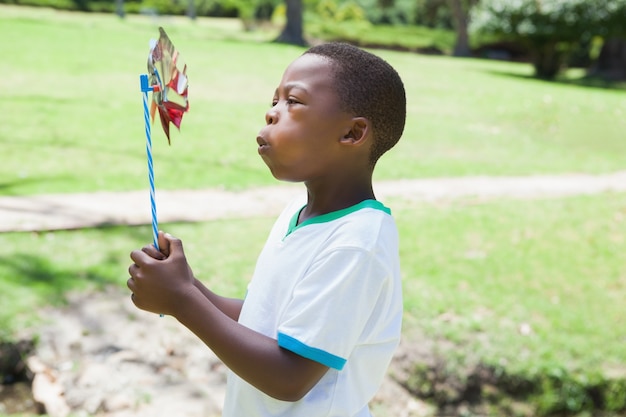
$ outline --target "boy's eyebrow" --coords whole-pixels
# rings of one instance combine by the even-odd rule
[[[283,86],[283,90],[285,91],[289,91],[295,88],[297,88],[305,92],[306,93],[308,93],[308,89],[307,89],[305,84],[300,82],[294,81],[296,82],[291,82],[287,83]],[[276,93],[277,94],[278,93],[278,89],[277,88]]]

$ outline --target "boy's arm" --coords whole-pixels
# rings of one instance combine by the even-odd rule
[[[236,322],[239,318],[240,312],[244,301],[240,299],[224,297],[214,293],[209,289],[200,281],[196,278],[194,278],[194,285],[209,301],[230,318]]]
[[[188,295],[172,315],[197,336],[234,372],[246,381],[268,395],[283,401],[296,401],[302,398],[322,377],[329,370],[326,366],[298,355],[279,346],[276,340],[261,334],[234,321],[212,304],[206,302],[206,298],[198,290]]]
[[[160,234],[159,244],[164,256],[152,254],[156,249],[145,248],[130,253],[134,264],[129,267],[131,277],[128,281],[128,286],[133,293],[132,299],[137,307],[149,311],[173,316],[195,334],[234,372],[249,383],[268,395],[284,401],[296,401],[303,397],[321,378],[329,370],[326,366],[279,347],[276,340],[261,334],[238,323],[235,318],[239,316],[242,301],[219,296],[211,291],[194,278],[185,258],[181,240]]]

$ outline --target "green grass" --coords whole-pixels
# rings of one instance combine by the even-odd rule
[[[417,345],[424,342],[442,356],[445,366],[441,373],[453,379],[467,378],[477,364],[493,369],[497,379],[494,386],[505,391],[510,389],[537,408],[539,416],[557,412],[572,415],[599,407],[609,411],[626,410],[626,307],[623,302],[626,298],[626,194],[606,194],[602,196],[533,201],[502,201],[483,203],[472,202],[424,206],[401,212],[398,217],[401,234],[401,257],[404,276],[406,323],[403,337]],[[415,373],[424,376],[433,370],[421,370],[427,363],[415,363]],[[408,385],[418,390],[423,381],[418,379],[416,387],[410,380]],[[521,396],[520,385],[528,392]],[[512,415],[502,411],[494,415]],[[446,396],[445,389],[436,395]]]
[[[305,22],[306,31],[314,38],[329,40],[346,41],[365,47],[376,47],[394,50],[418,51],[423,50],[436,50],[442,53],[450,54],[454,46],[455,36],[453,31],[441,29],[433,29],[425,27],[412,25],[373,25],[366,21],[351,21],[335,22],[316,16],[310,16]]]
[[[267,31],[243,33],[237,20],[199,19],[194,23],[183,18],[130,16],[123,21],[111,15],[56,12],[50,10],[0,6],[0,37],[12,40],[0,44],[3,99],[0,103],[0,144],[3,158],[0,167],[0,194],[10,195],[58,192],[143,189],[147,186],[142,109],[138,78],[144,71],[149,39],[157,35],[157,26],[163,24],[189,66],[191,108],[183,122],[181,134],[175,131],[169,148],[159,126],[155,126],[153,137],[157,188],[163,189],[212,187],[243,188],[274,183],[256,152],[255,136],[264,122],[264,114],[285,66],[304,50],[300,48],[263,42],[271,37]],[[529,65],[468,59],[464,60],[376,50],[396,67],[405,81],[408,100],[407,126],[402,141],[380,162],[375,176],[379,179],[475,175],[519,175],[537,173],[588,172],[597,173],[618,170],[626,166],[626,141],[622,140],[626,124],[624,91],[545,82],[525,78],[533,72]]]
[[[128,275],[127,268],[130,264],[130,250],[147,245],[146,237],[151,233],[148,227],[115,227],[102,229],[33,233],[0,233],[0,245],[9,248],[0,258],[0,329],[6,333],[0,336],[9,336],[23,325],[37,323],[33,313],[33,308],[50,304],[64,304],[67,292],[77,290],[98,289],[105,285],[113,285],[124,289]],[[184,238],[186,254],[194,265],[194,273],[199,277],[204,277],[215,290],[225,295],[242,297],[245,293],[246,282],[251,275],[256,257],[260,251],[269,228],[273,219],[217,221],[198,225],[189,224],[161,225],[165,230]],[[210,245],[205,239],[211,235],[220,244]],[[243,246],[240,242],[249,242]]]
[[[607,194],[603,196],[534,201],[501,201],[482,204],[462,203],[440,206],[424,206],[399,214],[399,225],[402,232],[402,264],[404,272],[406,310],[414,325],[431,335],[463,345],[465,352],[478,352],[482,359],[495,364],[506,365],[507,371],[539,370],[562,366],[573,372],[580,373],[619,371],[626,378],[626,327],[623,322],[626,317],[626,265],[623,261],[626,250],[626,194]],[[519,332],[523,326],[529,326],[530,333]]]
[[[459,202],[434,205],[412,204],[397,200],[391,203],[401,232],[401,257],[404,287],[405,315],[404,338],[419,344],[423,339],[411,339],[416,334],[455,345],[447,354],[451,364],[483,363],[500,369],[508,375],[529,378],[551,378],[587,387],[604,380],[626,380],[626,327],[623,322],[626,315],[626,264],[622,261],[626,248],[626,194],[606,194],[598,196],[532,201]],[[67,291],[113,285],[124,291],[130,250],[148,243],[150,232],[148,227],[116,227],[75,231],[0,234],[0,246],[4,249],[0,261],[0,327],[9,332],[37,324],[33,311],[39,306],[63,302]],[[218,292],[230,296],[242,296],[273,218],[258,218],[190,224],[166,224],[163,228],[183,239],[188,258],[197,276]],[[557,401],[580,400],[572,395],[552,389],[541,400],[557,394]],[[528,326],[529,332],[521,332],[522,326]]]
[[[626,375],[626,327],[623,322],[626,310],[622,302],[626,297],[626,264],[622,261],[626,248],[626,194],[607,194],[602,196],[533,201],[505,201],[476,204],[459,202],[441,206],[392,204],[401,232],[401,254],[405,291],[405,310],[411,326],[416,326],[436,338],[446,338],[498,363],[506,363],[510,370],[548,367],[557,364],[577,372],[599,371],[620,368]],[[11,295],[2,300],[4,320],[14,319],[24,313],[29,317],[33,306],[50,302],[61,302],[66,291],[91,285],[114,284],[124,289],[130,250],[148,244],[149,228],[113,228],[37,233],[9,233],[0,235],[0,246],[4,248],[0,261],[0,294]],[[260,218],[191,224],[163,225],[164,229],[182,238],[195,273],[220,293],[232,296],[242,296],[272,219]],[[528,336],[518,332],[522,324],[528,324],[532,330]]]

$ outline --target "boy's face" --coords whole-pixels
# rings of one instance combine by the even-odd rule
[[[266,126],[262,128],[257,139],[259,153],[277,179],[296,182],[332,178],[342,166],[341,159],[345,152],[340,140],[349,133],[352,125],[352,115],[341,110],[338,97],[332,83],[330,63],[326,58],[312,54],[305,54],[294,61],[286,70],[273,98],[271,108],[266,114]]]

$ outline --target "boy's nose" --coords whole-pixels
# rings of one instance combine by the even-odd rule
[[[277,119],[277,112],[275,111],[275,107],[273,107],[267,111],[265,116],[266,124],[272,124],[276,123]]]

